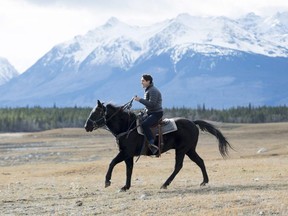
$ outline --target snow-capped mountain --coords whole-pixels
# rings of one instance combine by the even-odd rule
[[[0,86],[6,83],[13,78],[19,75],[18,71],[10,64],[8,60],[2,57],[0,57]]]
[[[18,77],[0,88],[0,106],[22,106],[31,105],[51,106],[55,104],[59,106],[93,106],[97,99],[119,103],[124,103],[136,94],[143,95],[140,83],[142,73],[151,73],[155,79],[155,83],[162,92],[165,107],[180,106],[194,107],[204,103],[208,107],[221,108],[248,104],[259,105],[271,105],[288,104],[287,78],[288,58],[288,12],[276,14],[270,17],[261,17],[251,13],[244,17],[234,20],[224,17],[195,17],[188,14],[181,14],[173,19],[145,27],[133,26],[128,25],[114,18],[109,19],[104,25],[98,27],[84,35],[76,36],[71,40],[55,46],[24,73]]]

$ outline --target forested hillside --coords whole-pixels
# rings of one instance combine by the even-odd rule
[[[77,107],[69,108],[62,108],[54,107],[50,108],[32,107],[27,107],[23,108],[4,108],[0,109],[0,132],[26,132],[39,131],[58,128],[77,127],[83,127],[88,116],[92,108],[81,108]],[[257,123],[280,122],[288,121],[288,106],[270,107],[265,106],[261,107],[254,107],[250,105],[247,107],[239,107],[221,110],[213,109],[206,109],[204,104],[203,106],[199,106],[195,109],[185,108],[186,107],[180,108],[165,109],[164,113],[165,117],[184,117],[193,120],[201,119],[220,122],[235,123]],[[137,113],[139,110],[133,110],[131,111]]]

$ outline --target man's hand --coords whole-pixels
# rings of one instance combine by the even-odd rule
[[[137,96],[135,96],[134,99],[135,101],[139,101],[141,98]]]

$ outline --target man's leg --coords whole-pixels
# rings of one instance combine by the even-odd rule
[[[157,123],[161,117],[159,119],[159,117],[156,113],[156,116],[154,113],[149,115],[148,116],[142,123],[142,126],[144,133],[146,137],[150,144],[150,141],[154,140],[153,135],[150,129],[153,125],[157,124]]]
[[[160,113],[155,113],[151,114],[143,121],[142,125],[143,131],[148,141],[151,148],[152,153],[155,154],[157,152],[158,148],[158,147],[154,145],[154,138],[151,130],[150,127],[158,123],[158,121],[162,118],[163,114],[162,112],[158,112]]]

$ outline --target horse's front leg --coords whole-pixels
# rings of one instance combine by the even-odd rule
[[[105,187],[109,187],[111,185],[111,181],[110,181],[112,176],[112,172],[115,166],[119,163],[123,161],[124,161],[124,155],[123,151],[120,151],[118,154],[111,162],[108,169],[105,180]]]
[[[131,186],[131,179],[133,170],[134,160],[133,162],[133,157],[128,157],[130,158],[125,159],[126,167],[126,183],[124,187],[122,187],[120,191],[123,192],[127,191]]]

